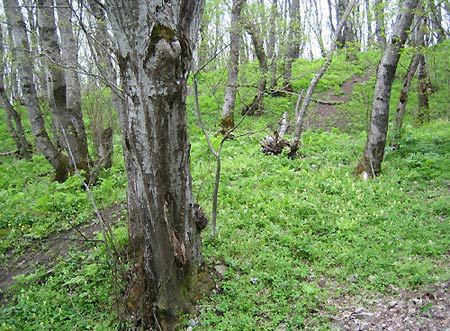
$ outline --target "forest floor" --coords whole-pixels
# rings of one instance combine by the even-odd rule
[[[358,61],[349,63],[343,54],[337,55],[329,71],[320,82],[314,98],[335,104],[311,103],[302,144],[302,157],[292,161],[286,155],[266,156],[261,152],[259,142],[285,110],[292,116],[296,100],[294,96],[265,99],[266,113],[259,117],[245,119],[237,130],[235,139],[225,142],[222,154],[222,177],[219,195],[218,235],[214,237],[208,228],[202,233],[204,261],[214,270],[215,291],[198,303],[198,316],[184,319],[179,328],[199,330],[397,330],[445,330],[450,327],[449,199],[450,139],[448,128],[448,83],[445,63],[436,60],[449,53],[447,44],[430,54],[430,71],[438,90],[430,98],[432,121],[424,125],[415,124],[416,91],[412,91],[405,126],[405,133],[398,150],[387,147],[382,175],[375,180],[362,181],[351,174],[365,144],[367,116],[373,96],[374,72],[380,56],[377,52],[360,53]],[[32,162],[5,157],[0,168],[0,289],[6,291],[0,310],[0,330],[113,330],[122,328],[115,306],[121,301],[123,290],[111,270],[111,263],[89,200],[79,178],[74,176],[64,183],[53,183],[50,166],[41,155],[35,155]],[[119,135],[116,135],[114,167],[102,173],[92,193],[104,217],[112,222],[120,251],[125,251],[128,239],[125,202],[127,185]],[[215,164],[193,115],[193,99],[187,99],[194,199],[210,213]],[[227,71],[216,70],[199,75],[200,99],[205,124],[212,133],[216,131]],[[321,62],[300,60],[294,64],[294,91],[305,89]],[[242,85],[252,85],[258,78],[257,63],[250,63],[242,68]],[[14,148],[0,119],[0,151]],[[253,100],[254,88],[241,88],[238,102]],[[392,106],[398,99],[401,82],[398,78],[393,85]],[[402,56],[398,77],[404,74],[410,58]],[[84,241],[73,225],[94,241]],[[218,146],[221,138],[211,135],[212,143]]]
[[[15,282],[15,277],[32,273],[38,268],[46,268],[48,273],[51,273],[51,268],[53,264],[57,262],[58,258],[64,258],[73,250],[87,251],[93,247],[93,244],[97,243],[101,240],[96,239],[97,235],[102,231],[102,225],[98,219],[88,224],[83,224],[61,232],[56,233],[48,237],[37,240],[23,251],[17,253],[13,248],[6,252],[7,258],[7,262],[0,266],[0,306],[4,301],[5,297],[3,295]],[[117,222],[117,212],[125,207],[122,205],[114,205],[100,211],[102,220],[112,226]]]

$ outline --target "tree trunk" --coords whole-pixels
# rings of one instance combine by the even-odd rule
[[[367,46],[369,47],[374,44],[373,43],[374,41],[372,29],[372,16],[371,11],[370,0],[365,0],[366,21],[367,23]]]
[[[117,80],[116,77],[116,71],[113,64],[113,60],[108,50],[111,50],[111,42],[107,30],[107,19],[104,11],[97,1],[93,0],[89,0],[88,3],[91,11],[95,18],[96,22],[95,30],[93,34],[97,42],[93,44],[96,56],[95,63],[97,68],[102,76],[106,78],[109,84],[115,84]],[[99,116],[98,120],[93,123],[93,136],[94,144],[99,161],[100,166],[108,169],[112,166],[113,148],[113,136],[112,113],[107,113],[102,109],[97,111]],[[124,112],[122,102],[117,94],[112,87],[111,100],[116,110],[119,114]],[[108,118],[105,119],[105,114]]]
[[[384,156],[384,152],[388,127],[389,105],[391,90],[401,50],[405,44],[410,26],[414,16],[414,11],[418,4],[419,0],[406,0],[401,3],[398,15],[396,19],[391,40],[386,47],[378,69],[370,123],[367,142],[365,148],[362,159],[356,169],[357,175],[364,172],[370,177],[378,176],[381,170],[381,166]]]
[[[228,66],[228,74],[227,85],[225,89],[225,95],[220,124],[222,133],[225,134],[234,127],[234,110],[236,98],[239,63],[239,56],[241,35],[239,26],[241,11],[246,0],[233,0],[233,3],[231,15],[230,38],[230,56]]]
[[[398,145],[398,141],[402,138],[402,129],[404,116],[406,111],[406,107],[408,100],[411,83],[416,72],[419,61],[419,57],[416,53],[412,58],[408,67],[408,69],[403,80],[403,85],[400,94],[399,101],[396,112],[394,131],[394,139],[393,143]]]
[[[87,155],[87,147],[86,138],[84,132],[84,126],[81,119],[81,129],[79,119],[81,111],[79,100],[77,109],[74,89],[68,87],[67,82],[71,86],[76,83],[70,81],[76,77],[69,73],[65,78],[65,73],[61,66],[63,62],[61,55],[55,21],[54,8],[53,2],[49,0],[38,0],[38,14],[39,28],[42,45],[42,50],[46,57],[49,74],[49,78],[51,81],[52,95],[54,103],[53,115],[55,118],[54,124],[58,125],[59,140],[69,155],[69,160],[72,166],[85,171],[89,174],[89,159]],[[76,50],[72,45],[71,52],[76,52]],[[62,41],[64,33],[61,33]]]
[[[384,9],[385,5],[383,1],[384,0],[375,0],[374,3],[374,10],[376,26],[375,27],[375,35],[377,44],[381,47],[383,47],[386,43],[385,20],[384,19]]]
[[[295,59],[299,58],[300,42],[300,21],[299,0],[292,0],[290,7],[290,22],[288,38],[288,45],[283,75],[284,79],[284,90],[292,92],[293,90],[291,85],[292,71],[292,65]]]
[[[198,268],[202,260],[200,252],[200,229],[195,221],[189,160],[189,146],[187,136],[186,109],[187,78],[191,63],[194,44],[197,38],[199,22],[204,1],[194,0],[175,0],[163,3],[151,0],[138,0],[127,2],[126,8],[120,0],[107,0],[105,8],[112,23],[112,30],[118,43],[117,53],[124,94],[124,113],[120,114],[127,164],[128,188],[128,218],[131,249],[135,255],[135,276],[130,285],[128,307],[140,320],[142,329],[174,330],[178,311],[192,308],[191,298]]]
[[[419,57],[418,62],[418,110],[417,119],[418,123],[427,123],[430,119],[430,114],[429,101],[430,87],[431,85],[427,69],[425,54],[421,53],[417,56]]]
[[[26,26],[24,22],[18,0],[3,0],[5,13],[8,23],[12,28],[15,52],[16,52],[17,64],[22,69],[18,71],[25,103],[28,109],[32,132],[35,137],[36,145],[56,171],[55,179],[59,181],[63,181],[67,178],[68,162],[67,158],[54,146],[49,137],[45,128],[44,120],[42,112],[40,108],[35,85],[33,80],[32,61],[26,30]]]
[[[4,69],[2,64],[0,64],[0,103],[6,111],[7,117],[7,121],[8,129],[17,147],[19,157],[25,159],[30,160],[32,155],[31,146],[26,138],[25,133],[19,113],[15,110],[7,96],[4,84]],[[3,52],[4,46],[2,26],[0,24],[0,59],[3,60],[4,56]]]
[[[77,71],[79,67],[78,62],[78,44],[75,38],[72,27],[72,9],[68,4],[67,0],[55,0],[57,8],[58,16],[58,26],[60,34],[61,46],[61,57],[63,65],[67,68],[62,70],[65,78],[66,94],[66,115],[69,119],[68,130],[73,130],[70,145],[74,159],[78,168],[89,172],[89,157],[87,143],[86,132],[83,120],[81,105],[81,88],[79,78]]]
[[[251,37],[252,41],[259,64],[260,76],[256,95],[251,105],[243,111],[244,114],[253,115],[260,115],[264,113],[264,95],[266,91],[267,79],[268,72],[267,57],[265,52],[264,47],[263,41],[260,35],[261,30],[258,25],[254,22],[249,22],[246,26],[247,31]]]
[[[271,9],[270,8],[269,26],[268,47],[267,56],[270,61],[270,86],[273,87],[276,85],[277,78],[276,75],[277,75],[276,71],[277,66],[276,55],[276,31],[277,27],[276,20],[278,15],[277,8],[277,0],[272,0]]]
[[[348,43],[351,43],[355,41],[355,35],[353,29],[352,23],[349,19],[345,19],[343,28],[342,28],[340,34],[339,32],[338,38],[336,44],[337,49],[341,49],[348,46]],[[345,11],[348,6],[349,2],[348,0],[338,0],[338,6],[337,10],[338,16],[338,22],[339,24],[342,19],[343,21],[343,15]]]

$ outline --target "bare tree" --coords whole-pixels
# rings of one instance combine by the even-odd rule
[[[264,111],[264,95],[266,90],[268,71],[267,57],[264,49],[264,45],[263,40],[261,37],[261,30],[258,24],[250,21],[246,23],[246,29],[251,38],[258,61],[259,64],[260,76],[256,95],[250,106],[246,107],[243,111],[244,114],[253,115],[261,115]]]
[[[276,36],[277,30],[277,26],[276,22],[278,15],[277,4],[277,0],[272,0],[271,7],[270,6],[269,26],[268,41],[267,56],[270,61],[270,86],[274,86],[276,83],[276,75],[277,67],[276,54],[277,56],[276,47],[276,43],[277,39]]]
[[[49,0],[38,0],[38,19],[42,51],[47,60],[47,66],[49,74],[49,86],[51,89],[51,96],[54,102],[52,106],[54,119],[59,136],[59,140],[67,151],[68,155],[72,154],[75,164],[71,165],[89,173],[89,159],[87,151],[87,143],[81,113],[80,94],[75,95],[77,89],[72,86],[77,84],[72,81],[76,78],[69,71],[65,72],[62,66],[67,59],[63,60],[58,38],[53,2]],[[77,52],[77,47],[72,45],[69,52]],[[78,64],[66,63],[76,69]],[[65,32],[61,32],[61,39],[64,39]],[[68,49],[64,51],[67,58]],[[79,94],[79,81],[78,83],[78,92]],[[72,163],[72,156],[70,159]]]
[[[64,71],[64,76],[66,84],[66,116],[69,117],[71,126],[74,130],[73,134],[75,138],[74,145],[71,144],[72,153],[79,169],[89,171],[89,157],[86,134],[81,106],[81,88],[78,71],[79,66],[78,59],[78,43],[74,35],[72,19],[72,9],[67,0],[55,0],[58,16],[58,28],[60,36],[61,56],[62,63],[65,67]]]
[[[125,94],[123,112],[120,117],[123,134],[128,181],[128,215],[130,243],[135,259],[133,278],[128,293],[128,308],[141,320],[143,329],[174,330],[178,311],[192,309],[192,302],[199,266],[202,261],[200,249],[200,231],[204,226],[196,222],[189,165],[189,146],[187,136],[186,109],[187,80],[192,61],[192,55],[199,28],[199,23],[204,1],[194,0],[174,0],[167,2],[148,0],[137,0],[124,2],[120,0],[107,0],[105,6],[118,47],[117,53],[123,90]]]
[[[26,137],[25,132],[20,115],[14,108],[11,103],[7,95],[4,84],[4,69],[2,64],[0,64],[0,105],[5,109],[7,117],[7,121],[8,129],[17,147],[17,152],[18,156],[25,159],[30,160],[32,155],[31,146]],[[5,44],[4,45],[2,25],[0,23],[0,60],[3,64],[4,56],[3,51]]]
[[[45,127],[43,114],[40,108],[35,85],[33,78],[33,66],[27,34],[26,28],[19,4],[17,0],[3,0],[4,7],[7,23],[11,26],[13,35],[15,55],[17,60],[17,65],[21,68],[18,71],[20,81],[25,104],[28,110],[31,125],[36,145],[56,171],[55,180],[62,181],[66,179],[68,172],[68,159],[55,146],[50,139]]]
[[[292,67],[293,61],[299,57],[301,37],[300,39],[300,28],[301,24],[300,19],[299,0],[292,0],[290,7],[290,20],[288,38],[288,44],[283,74],[285,90],[288,91],[294,91],[291,85],[292,71]]]
[[[381,166],[384,156],[388,126],[390,96],[396,70],[400,56],[400,52],[406,41],[409,29],[414,16],[414,12],[419,2],[418,0],[406,0],[401,3],[394,27],[391,39],[386,47],[377,72],[377,77],[367,142],[364,151],[362,158],[355,171],[357,174],[366,173],[367,176],[372,177],[378,176],[381,170]]]
[[[242,9],[245,3],[245,0],[233,0],[231,15],[230,38],[230,56],[228,66],[228,74],[227,85],[225,89],[225,94],[220,123],[222,130],[224,134],[234,127],[234,109],[236,100],[237,84],[239,68],[239,57],[241,33],[240,28],[240,18]]]

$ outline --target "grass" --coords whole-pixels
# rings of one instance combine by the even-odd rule
[[[219,235],[214,239],[208,230],[204,235],[203,254],[210,266],[221,265],[227,267],[222,279],[217,279],[219,290],[200,302],[199,330],[273,330],[279,328],[292,330],[306,328],[325,329],[334,310],[327,302],[329,298],[344,295],[370,294],[389,291],[390,285],[413,289],[426,284],[449,279],[448,254],[450,241],[449,206],[450,133],[448,129],[448,87],[442,63],[437,62],[431,67],[438,90],[431,98],[433,121],[417,128],[414,122],[415,92],[412,93],[405,133],[398,150],[387,149],[382,175],[375,180],[365,182],[353,177],[352,171],[364,146],[367,108],[372,94],[374,78],[355,88],[351,101],[341,109],[351,124],[345,132],[337,129],[309,131],[303,135],[302,158],[292,161],[285,155],[277,157],[265,156],[260,152],[259,141],[285,110],[292,111],[295,97],[266,98],[266,115],[245,120],[235,135],[257,132],[226,143],[223,153],[223,173],[219,196]],[[21,278],[13,290],[11,302],[0,312],[0,330],[35,330],[52,329],[109,330],[119,328],[114,307],[114,293],[106,250],[100,245],[90,253],[75,252],[48,271],[40,268],[34,274]],[[39,155],[30,162],[7,160],[1,165],[0,196],[0,254],[14,246],[25,247],[30,244],[27,238],[41,238],[70,226],[67,221],[77,224],[92,220],[92,210],[76,177],[63,184],[51,183],[50,168]],[[190,128],[192,171],[195,198],[209,212],[213,183],[214,161],[190,111]],[[338,56],[319,86],[319,92],[334,90],[343,82],[354,75],[360,75],[376,65],[379,53],[358,53],[359,61],[347,63],[344,55]],[[205,120],[211,131],[215,131],[224,84],[222,71],[203,73],[200,78],[201,104]],[[104,207],[125,199],[126,178],[118,151],[115,166],[103,174],[101,182],[94,190],[95,199]],[[294,84],[295,89],[305,86],[321,62],[298,61],[294,66],[294,77],[303,77]],[[241,71],[244,83],[256,82],[255,64],[250,64]],[[237,109],[252,98],[251,89],[242,88]],[[446,54],[447,43],[430,53],[430,57]],[[392,102],[394,108],[401,83],[394,83]],[[121,225],[117,230],[124,246],[127,231]],[[402,76],[408,61],[406,57],[401,62],[398,75]],[[2,147],[8,146],[4,126],[0,128],[5,137]],[[188,109],[192,110],[192,100],[188,99]]]

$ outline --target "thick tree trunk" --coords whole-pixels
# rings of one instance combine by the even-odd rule
[[[356,169],[357,175],[364,172],[370,177],[377,176],[381,170],[381,166],[384,156],[384,152],[388,127],[389,109],[389,105],[391,90],[401,51],[406,41],[409,29],[414,16],[414,11],[418,4],[419,0],[405,0],[401,4],[394,28],[391,40],[386,47],[377,72],[377,78],[367,141],[362,159]]]
[[[150,0],[138,0],[127,2],[126,7],[120,0],[107,0],[106,7],[119,48],[117,52],[123,88],[125,93],[124,112],[120,117],[124,138],[125,154],[129,159],[127,163],[128,187],[128,212],[130,243],[135,256],[135,278],[132,282],[129,292],[128,308],[141,320],[143,329],[173,330],[178,311],[192,308],[191,296],[201,258],[200,249],[200,230],[195,221],[189,160],[189,146],[187,136],[186,109],[185,105],[188,72],[190,68],[193,49],[197,36],[203,1],[195,0],[173,0],[169,3]]]
[[[61,46],[61,57],[63,65],[67,68],[63,70],[65,79],[66,95],[66,111],[65,116],[69,118],[68,130],[73,130],[71,140],[72,153],[78,168],[89,172],[89,157],[87,143],[86,132],[84,124],[81,106],[81,89],[79,77],[77,72],[78,68],[78,44],[75,38],[72,27],[72,9],[68,4],[67,0],[55,0],[58,16],[58,26],[60,34]]]
[[[260,76],[256,95],[251,105],[243,111],[244,114],[253,115],[260,115],[264,113],[264,95],[266,91],[267,79],[268,72],[267,57],[265,52],[264,47],[263,41],[260,35],[261,31],[258,25],[254,22],[249,22],[246,27],[247,31],[251,37],[252,41],[259,64]]]
[[[241,12],[246,0],[233,0],[233,3],[231,15],[230,38],[230,54],[228,66],[228,74],[227,85],[225,89],[225,95],[220,124],[222,133],[225,134],[234,127],[234,110],[236,99],[237,85],[239,66],[239,58],[241,34],[239,25]]]
[[[384,10],[385,4],[383,0],[375,0],[374,3],[374,9],[373,11],[375,15],[375,21],[376,25],[375,28],[375,35],[377,44],[381,47],[383,47],[386,43],[386,38],[384,14]]]
[[[25,133],[19,113],[15,110],[10,101],[7,95],[4,84],[4,69],[2,64],[0,64],[0,105],[2,105],[6,112],[7,116],[7,121],[8,129],[17,147],[19,157],[25,159],[30,160],[32,155],[31,146],[26,138]],[[3,53],[4,46],[2,26],[0,24],[0,59],[3,59],[4,54]]]
[[[74,89],[68,89],[67,81],[70,85],[77,84],[70,81],[76,78],[69,73],[66,80],[64,71],[61,66],[63,62],[59,45],[53,2],[49,0],[38,0],[38,19],[42,50],[46,57],[50,84],[53,100],[53,116],[55,117],[54,124],[60,127],[56,128],[59,135],[59,141],[67,151],[71,165],[89,173],[89,168],[86,138],[84,132],[84,124],[81,129],[77,117],[80,117],[81,109],[78,101],[78,110],[76,104],[76,98]],[[71,52],[76,52],[76,49],[71,48]]]
[[[17,64],[22,69],[18,71],[25,103],[28,109],[32,130],[35,140],[36,145],[56,171],[55,179],[59,181],[65,180],[67,176],[68,164],[67,158],[54,146],[49,137],[45,128],[44,120],[42,112],[40,108],[36,90],[33,78],[33,67],[29,45],[27,37],[26,28],[19,5],[18,0],[3,0],[5,13],[8,23],[12,28],[14,43],[14,47],[16,52]]]
[[[290,22],[288,38],[288,46],[285,61],[285,65],[283,73],[284,83],[284,89],[287,91],[294,91],[291,85],[292,71],[292,65],[295,59],[299,58],[300,44],[300,19],[299,0],[292,0],[290,7]]]
[[[394,131],[394,139],[393,143],[397,145],[402,136],[402,131],[403,121],[409,96],[409,92],[413,78],[417,70],[418,65],[419,61],[419,57],[416,53],[412,58],[408,67],[408,69],[403,80],[403,85],[400,94],[399,101],[396,112]]]

